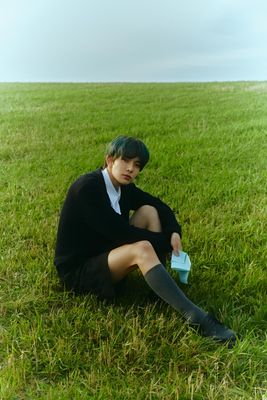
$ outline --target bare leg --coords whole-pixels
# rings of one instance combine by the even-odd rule
[[[161,262],[154,250],[153,246],[147,241],[141,241],[133,244],[126,245],[116,248],[109,253],[108,262],[112,277],[113,282],[117,282],[124,278],[128,273],[139,267],[143,275],[151,268]],[[133,215],[130,220],[130,224],[140,228],[147,229],[156,232],[161,232],[161,223],[157,211],[153,206],[146,205],[139,208]]]
[[[114,283],[119,281],[125,277],[128,273],[139,267],[139,268],[144,276],[151,268],[160,263],[159,259],[156,254],[150,242],[146,241],[140,241],[132,244],[121,246],[111,251],[108,256],[108,263],[111,273],[112,279]]]
[[[111,251],[108,256],[108,262],[113,282],[115,283],[121,280],[130,272],[138,267],[143,275],[147,283],[156,294],[179,311],[189,320],[194,323],[198,322],[204,318],[206,314],[189,300],[179,288],[161,263],[153,247],[150,242],[145,240],[119,247]]]
[[[130,224],[140,228],[146,229],[153,232],[161,232],[162,230],[161,222],[157,211],[155,208],[149,205],[144,205],[137,210],[130,219]],[[161,263],[165,266],[166,266],[166,258],[167,254],[166,253],[157,251],[157,255]]]
[[[157,210],[153,207],[149,205],[145,205],[141,207],[133,214],[133,215],[130,220],[130,224],[140,228],[147,229],[153,232],[161,232],[162,228],[161,227],[161,223],[158,214]]]

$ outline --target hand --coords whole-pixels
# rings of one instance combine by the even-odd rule
[[[171,236],[171,244],[174,254],[178,256],[180,251],[182,250],[182,245],[180,236],[177,232],[173,232]]]

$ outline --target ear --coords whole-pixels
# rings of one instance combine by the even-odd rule
[[[107,166],[110,167],[113,165],[113,157],[109,155],[107,155],[105,159],[106,163]]]

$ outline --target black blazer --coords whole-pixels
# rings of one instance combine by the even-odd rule
[[[145,192],[138,188],[132,183],[121,187],[121,196],[120,201],[121,215],[115,212],[111,206],[101,169],[99,169],[79,177],[72,185],[68,191],[61,213],[57,235],[55,258],[54,262],[56,266],[64,264],[73,265],[82,260],[105,252],[125,244],[129,244],[142,240],[148,240],[153,246],[156,251],[168,253],[167,252],[171,251],[170,239],[172,232],[178,232],[181,236],[181,228],[176,219],[174,214],[170,208],[159,199]],[[162,226],[162,233],[157,233],[135,227],[129,224],[129,211],[137,209],[143,205],[150,205],[155,207],[158,211]]]

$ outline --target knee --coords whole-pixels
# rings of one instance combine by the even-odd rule
[[[146,205],[142,206],[143,210],[141,214],[142,214],[143,220],[146,221],[146,225],[145,228],[151,231],[156,232],[161,232],[162,230],[161,222],[159,216],[158,212],[156,208],[150,205]]]
[[[142,241],[136,242],[134,246],[135,246],[135,253],[137,264],[144,262],[145,260],[149,258],[156,253],[152,245],[149,241],[145,240]]]
[[[139,208],[139,209],[142,214],[148,216],[154,217],[158,216],[158,212],[156,208],[150,205],[144,205]]]
[[[143,240],[135,243],[137,250],[138,251],[141,253],[144,253],[149,252],[153,250],[154,250],[152,244],[147,240]]]

